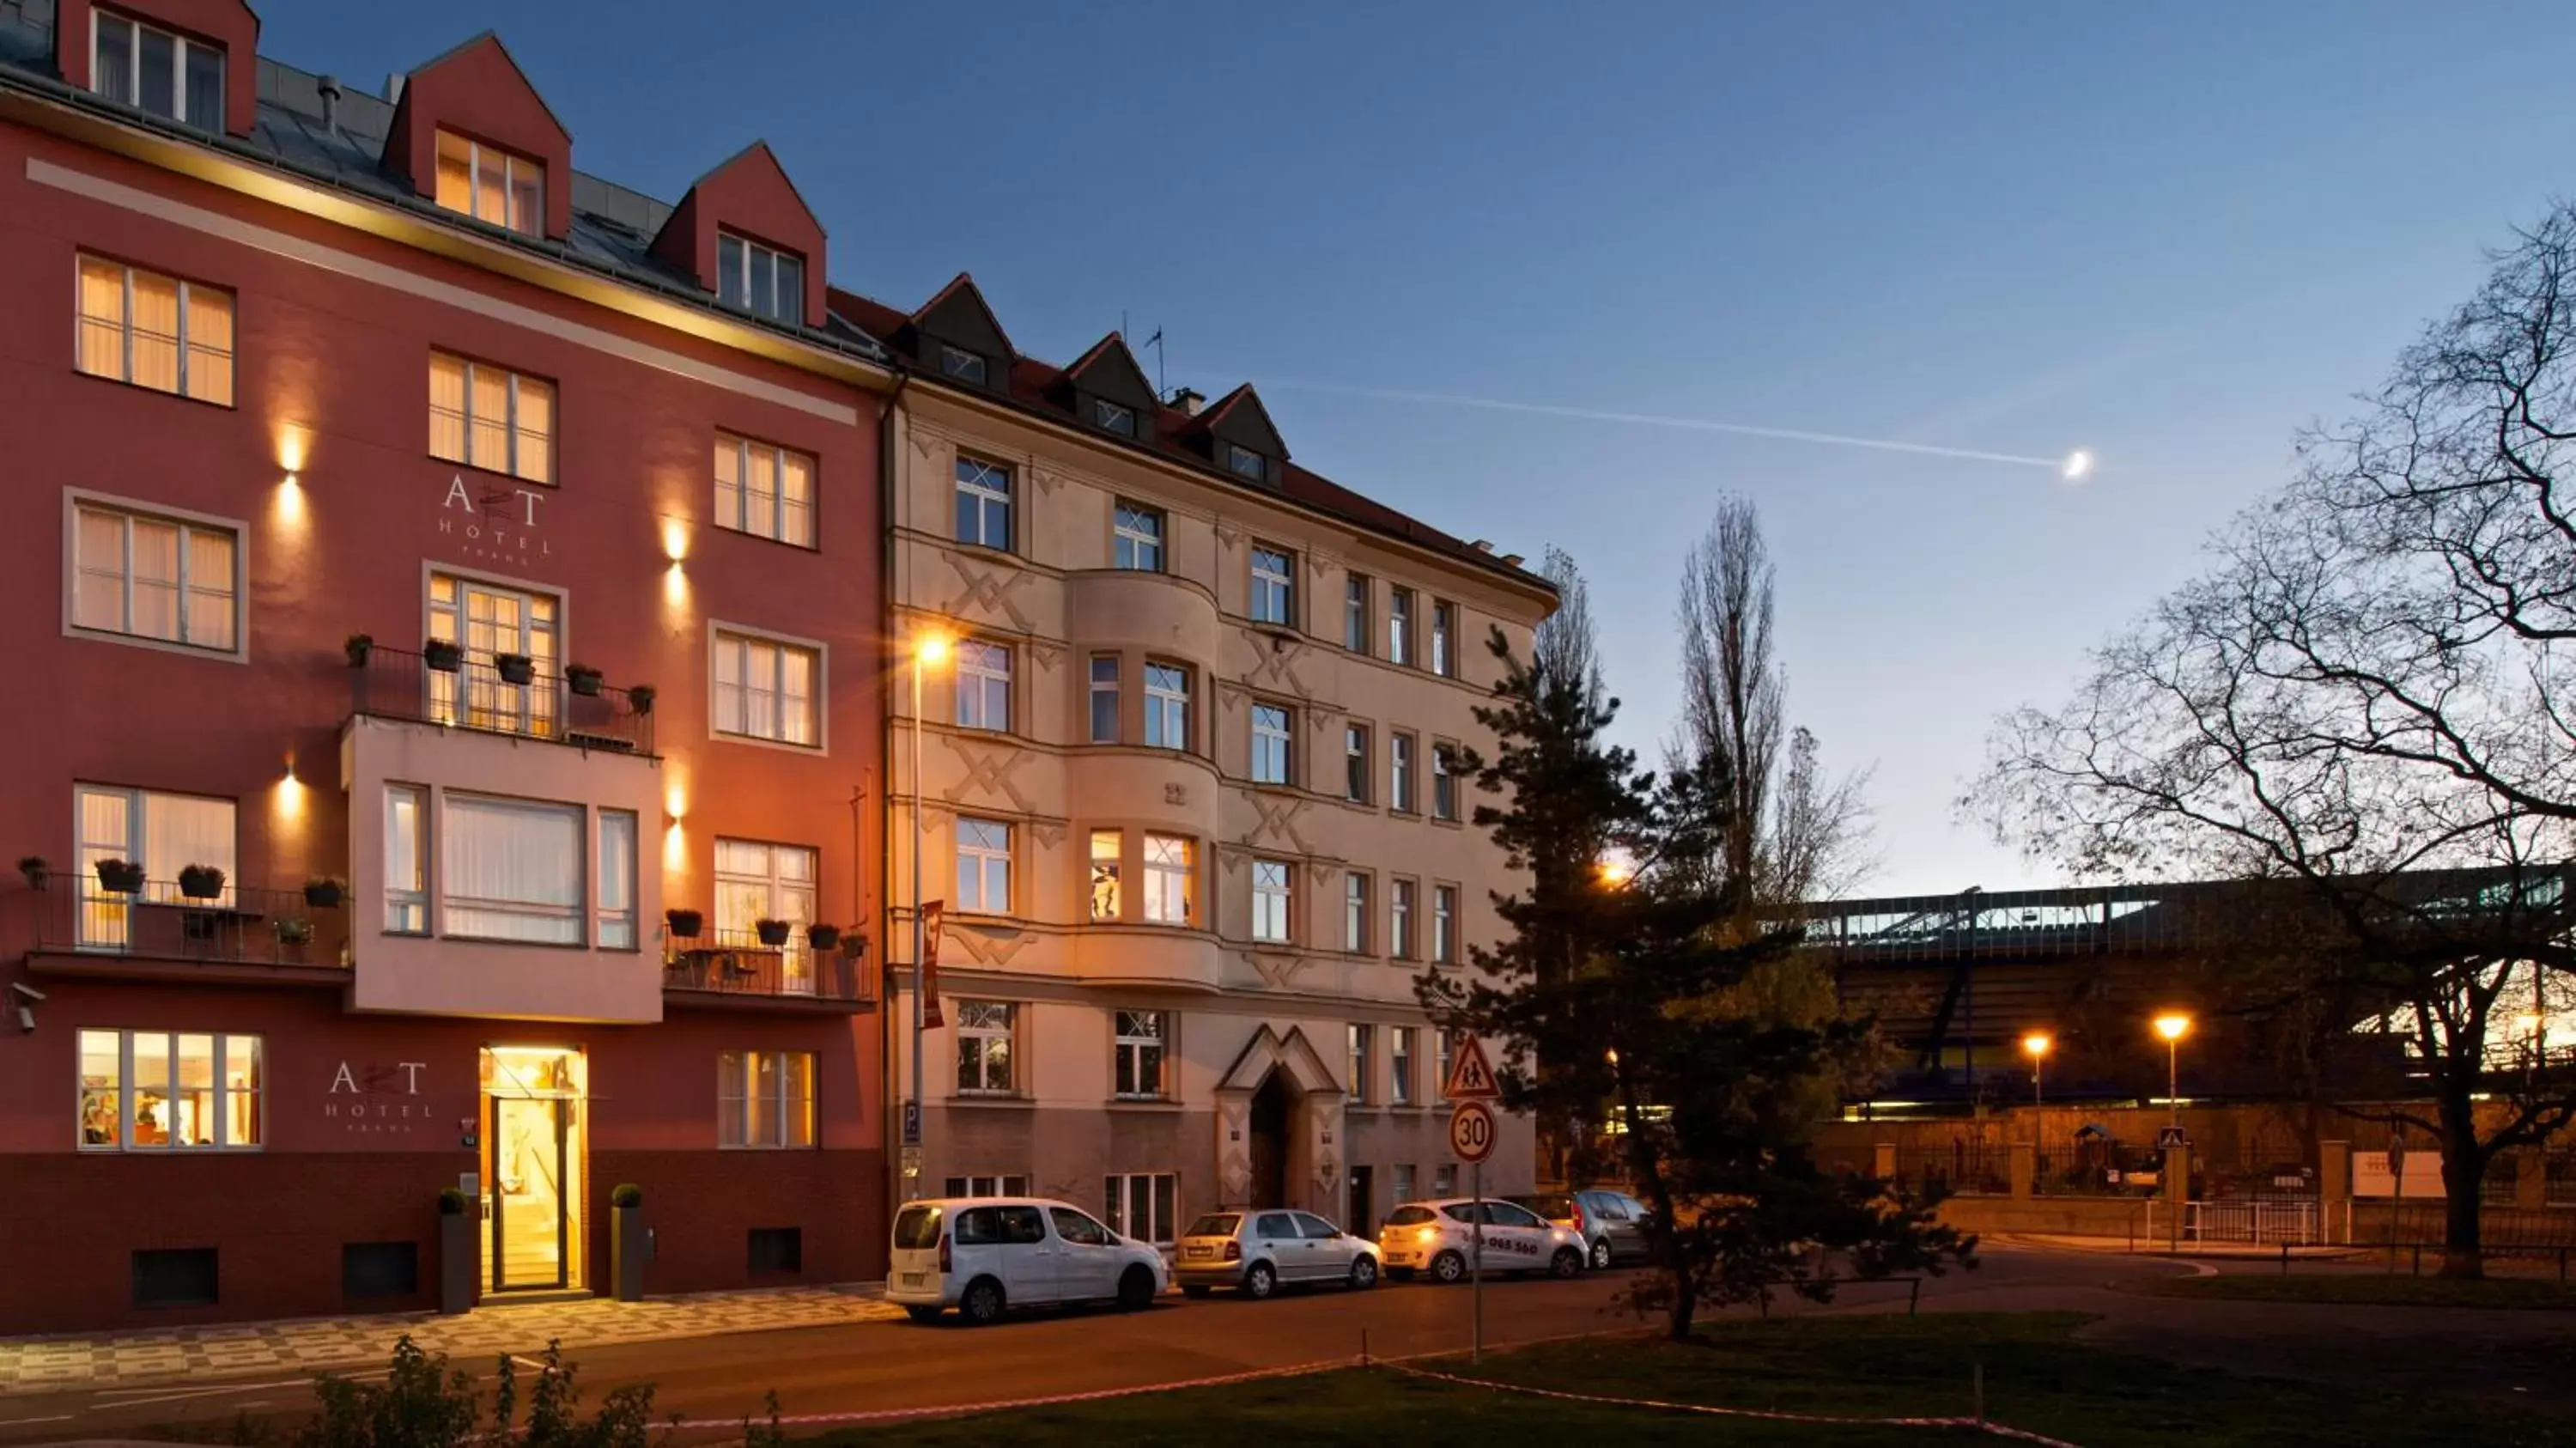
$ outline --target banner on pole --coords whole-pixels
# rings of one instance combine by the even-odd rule
[[[938,967],[944,900],[933,900],[921,906],[922,928],[922,1020],[925,1028],[944,1027],[944,1017],[941,1010]]]

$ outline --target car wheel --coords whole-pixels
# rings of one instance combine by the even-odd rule
[[[1583,1270],[1584,1259],[1582,1254],[1572,1247],[1562,1247],[1551,1258],[1550,1275],[1560,1279],[1574,1278]]]
[[[1430,1266],[1431,1278],[1444,1285],[1453,1285],[1467,1277],[1467,1265],[1464,1255],[1453,1250],[1440,1252],[1433,1260]]]
[[[1610,1243],[1605,1239],[1593,1241],[1590,1251],[1590,1268],[1596,1271],[1606,1270],[1611,1267],[1613,1259]]]
[[[1120,1277],[1116,1302],[1119,1310],[1133,1312],[1150,1307],[1156,1294],[1153,1273],[1143,1265],[1129,1267]]]
[[[907,1305],[905,1310],[912,1321],[919,1323],[935,1323],[943,1314],[944,1308],[933,1305]]]
[[[1276,1285],[1276,1274],[1271,1265],[1265,1262],[1255,1262],[1244,1274],[1243,1289],[1247,1295],[1257,1300],[1266,1299],[1273,1295]]]
[[[1182,1290],[1185,1296],[1192,1299],[1202,1299],[1208,1297],[1213,1289],[1209,1285],[1183,1285]]]
[[[965,1323],[976,1326],[990,1325],[1002,1316],[1006,1308],[1006,1298],[1001,1283],[991,1278],[977,1278],[966,1289],[959,1300],[959,1312]]]
[[[1376,1259],[1363,1253],[1353,1261],[1348,1278],[1348,1285],[1351,1290],[1360,1291],[1372,1289],[1378,1284],[1378,1270]]]

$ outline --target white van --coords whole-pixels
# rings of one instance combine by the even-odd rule
[[[901,1206],[894,1224],[886,1300],[904,1306],[915,1321],[932,1321],[953,1305],[970,1325],[990,1324],[1011,1307],[1113,1301],[1122,1311],[1147,1308],[1169,1285],[1165,1262],[1154,1246],[1123,1238],[1077,1207],[1034,1197],[915,1200]]]

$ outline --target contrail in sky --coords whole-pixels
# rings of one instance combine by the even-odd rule
[[[1338,384],[1264,378],[1261,387],[1433,404],[1594,421],[1683,429],[2050,469],[2071,480],[2080,478],[2092,468],[2091,455],[2079,451],[2064,457],[2043,457],[1796,429],[1761,426],[1707,419]]]

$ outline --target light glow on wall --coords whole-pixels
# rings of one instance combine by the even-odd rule
[[[665,796],[666,825],[663,843],[663,868],[667,874],[685,874],[688,860],[687,842],[683,822],[687,813],[688,799],[684,783],[675,775],[667,787]]]
[[[276,786],[273,797],[273,814],[282,834],[299,833],[308,808],[307,789],[296,775],[294,758],[291,752],[287,759],[285,773]]]
[[[280,423],[277,436],[277,457],[280,468],[291,477],[304,471],[310,453],[310,432],[300,425],[292,423]]]

